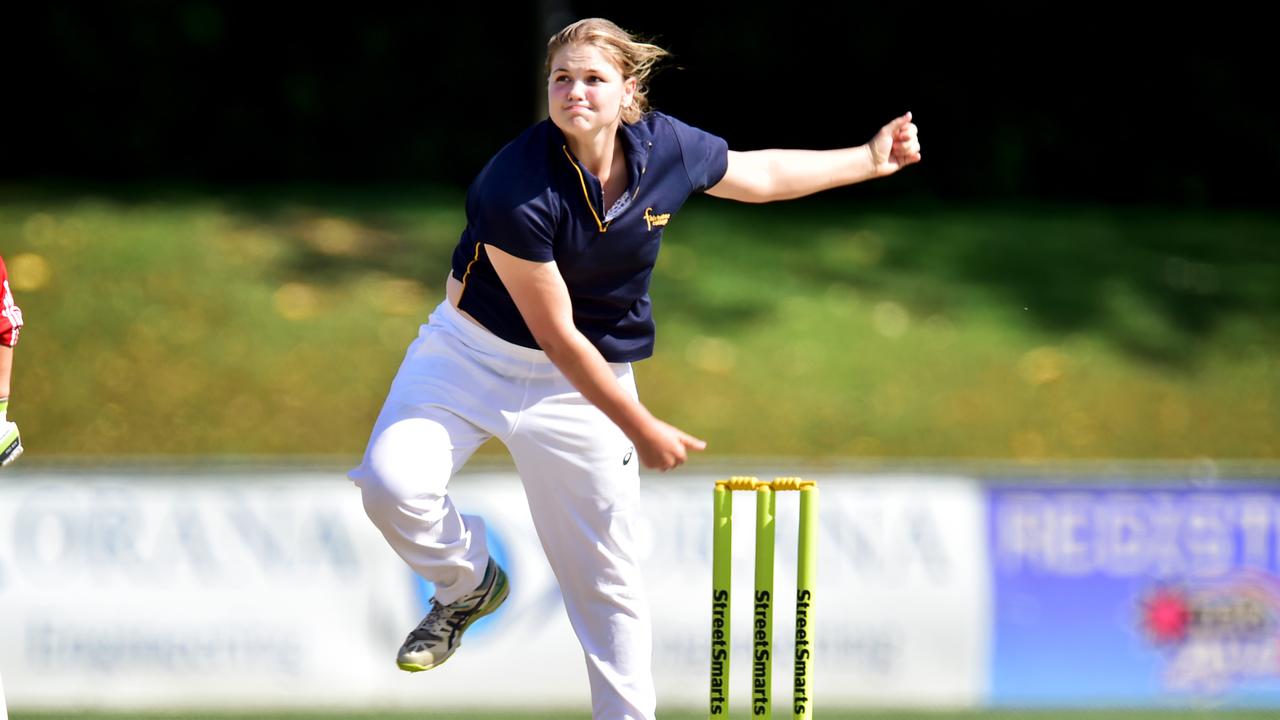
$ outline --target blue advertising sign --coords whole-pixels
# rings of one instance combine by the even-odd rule
[[[1156,487],[1120,488],[990,486],[988,522],[994,605],[990,701],[998,705],[1171,705],[1211,703],[1248,706],[1280,706],[1280,485],[1218,486],[1208,489]]]

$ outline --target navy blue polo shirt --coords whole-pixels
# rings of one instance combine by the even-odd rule
[[[725,140],[653,111],[634,124],[622,124],[620,134],[626,159],[630,204],[612,218],[603,204],[602,184],[575,159],[562,132],[548,119],[534,125],[498,152],[469,186],[466,204],[467,225],[452,258],[452,274],[464,284],[459,307],[504,340],[523,347],[539,347],[481,246],[487,243],[519,258],[537,262],[556,262],[569,290],[576,326],[609,362],[629,362],[652,356],[655,330],[648,291],[664,228],[693,192],[702,192],[720,181],[727,169],[728,149]]]

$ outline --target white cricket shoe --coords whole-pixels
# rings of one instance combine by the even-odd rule
[[[495,611],[505,600],[510,592],[506,573],[490,558],[483,580],[477,589],[448,605],[442,605],[432,599],[432,609],[408,636],[399,650],[397,662],[400,669],[411,672],[429,670],[445,662],[458,649],[463,632],[478,619]]]

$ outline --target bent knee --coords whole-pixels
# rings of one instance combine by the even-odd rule
[[[361,489],[365,505],[370,514],[391,507],[411,507],[418,513],[436,511],[443,503],[448,482],[453,470],[451,452],[447,435],[436,425],[425,420],[411,419],[398,422],[385,429],[373,440],[361,465],[350,473],[350,477]]]

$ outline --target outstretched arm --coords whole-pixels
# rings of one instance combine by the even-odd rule
[[[918,131],[909,112],[886,125],[865,145],[828,151],[774,149],[744,152],[730,152],[728,168],[723,178],[706,192],[712,196],[747,202],[761,203],[797,198],[821,191],[889,175],[921,159]]]

